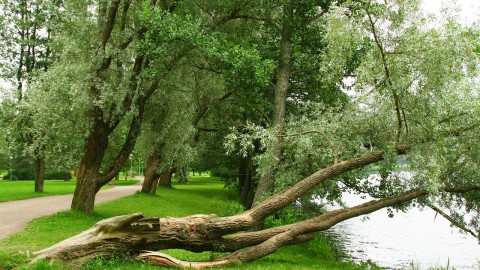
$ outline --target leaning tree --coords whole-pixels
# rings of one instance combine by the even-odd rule
[[[322,23],[328,26],[325,36],[328,45],[323,55],[324,65],[320,72],[324,72],[326,80],[344,72],[351,55],[362,51],[360,62],[351,74],[349,103],[333,108],[320,103],[297,100],[303,113],[286,119],[283,132],[252,125],[245,127],[241,133],[232,133],[228,145],[241,146],[241,153],[253,145],[252,141],[260,141],[264,148],[282,136],[283,152],[280,162],[268,150],[255,161],[261,170],[269,170],[273,164],[278,167],[276,177],[286,188],[246,211],[232,216],[196,215],[180,218],[150,218],[138,213],[103,220],[87,231],[36,253],[35,261],[43,259],[58,259],[78,265],[97,257],[121,257],[140,260],[154,265],[188,268],[203,268],[255,260],[272,253],[282,246],[311,240],[316,232],[325,230],[342,221],[387,207],[404,210],[415,206],[430,207],[449,219],[453,225],[477,237],[479,233],[480,183],[478,179],[480,107],[476,85],[478,56],[477,33],[451,20],[433,28],[419,12],[417,0],[382,3],[374,1],[349,2],[332,10]],[[375,199],[353,207],[335,210],[291,224],[253,231],[268,216],[295,203],[303,202],[302,197],[322,196],[337,200],[343,191],[369,193]],[[179,260],[156,251],[170,248],[178,248],[196,252],[207,251],[221,251],[229,253],[207,262],[191,262]],[[393,170],[399,155],[407,161],[410,177],[403,178]],[[369,172],[371,163],[381,167],[379,175],[375,180],[363,178]]]

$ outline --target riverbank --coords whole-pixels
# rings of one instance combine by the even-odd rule
[[[450,226],[450,222],[430,209],[426,208],[422,210],[414,208],[406,212],[395,212],[392,218],[388,217],[388,209],[382,209],[365,217],[359,217],[347,220],[333,227],[328,231],[341,250],[345,250],[349,259],[357,262],[370,260],[387,269],[405,269],[412,270],[436,269],[480,270],[480,246],[475,238],[468,234],[461,233],[458,229]],[[359,195],[345,193],[342,197],[347,206],[354,206],[369,200],[371,198],[363,198]]]
[[[156,196],[137,194],[98,205],[93,216],[71,211],[61,212],[54,215],[37,219],[30,223],[25,230],[9,237],[0,242],[0,269],[25,269],[29,260],[28,256],[35,251],[49,246],[89,228],[98,221],[108,217],[136,212],[142,212],[147,216],[170,216],[179,217],[194,214],[206,214],[213,213],[224,216],[229,211],[227,207],[236,201],[237,195],[232,191],[225,190],[223,182],[216,178],[200,177],[192,177],[192,181],[187,184],[175,184],[173,189],[161,189]],[[327,270],[340,269],[350,270],[365,269],[379,269],[368,264],[356,265],[350,262],[339,262],[335,260],[334,252],[330,246],[328,239],[320,234],[315,240],[308,243],[283,247],[274,254],[252,263],[227,267],[223,269],[323,269]],[[83,268],[88,270],[99,269],[159,269],[156,267],[146,266],[136,262],[125,262],[118,260],[98,260],[90,263]],[[166,250],[170,255],[187,260],[206,260],[219,254],[213,252],[194,253],[178,250]],[[56,264],[52,265],[41,263],[29,269],[55,270],[66,269],[62,265]]]

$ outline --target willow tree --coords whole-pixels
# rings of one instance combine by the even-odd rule
[[[196,52],[179,67],[177,76],[172,78],[172,82],[164,87],[173,92],[172,97],[177,95],[183,104],[175,105],[175,103],[158,100],[155,108],[164,108],[151,114],[145,126],[148,131],[142,135],[150,139],[138,147],[148,149],[147,170],[142,188],[142,192],[154,194],[158,185],[166,187],[171,187],[171,177],[174,170],[178,172],[185,171],[193,157],[197,154],[194,147],[200,137],[199,133],[207,131],[227,130],[229,125],[222,121],[215,122],[211,113],[212,109],[221,106],[228,106],[227,102],[232,101],[236,103],[238,108],[245,109],[245,104],[251,102],[244,96],[249,95],[251,100],[259,85],[264,86],[268,83],[271,66],[269,59],[263,59],[262,53],[257,46],[257,42],[253,42],[246,36],[251,37],[257,26],[256,22],[245,23],[235,20],[239,11],[249,10],[249,1],[232,2],[216,1],[198,1],[194,4],[187,5],[189,15],[202,22],[200,31],[204,34],[200,39],[209,39],[208,46],[197,43]],[[230,117],[232,108],[228,108],[228,114],[220,118]]]
[[[4,100],[3,104],[5,112],[3,117],[5,134],[10,143],[19,145],[26,154],[32,156],[34,161],[35,192],[43,192],[45,164],[45,145],[36,141],[36,134],[32,123],[37,110],[37,105],[31,104],[30,93],[36,79],[40,74],[47,71],[50,64],[53,60],[52,53],[49,42],[60,6],[59,1],[37,1],[25,0],[19,1],[1,0],[0,4],[2,11],[1,15],[2,19],[0,42],[1,47],[0,54],[2,56],[0,72],[1,78],[10,82],[14,89],[10,89],[9,98]]]
[[[165,187],[171,187],[171,180],[173,173],[175,160],[179,164],[183,164],[188,161],[193,153],[190,143],[194,130],[191,124],[191,118],[193,114],[194,106],[192,106],[193,100],[193,92],[188,82],[190,77],[184,66],[176,76],[172,76],[171,82],[165,87],[169,93],[168,97],[152,99],[148,106],[155,112],[146,117],[142,135],[137,146],[138,152],[142,150],[147,157],[145,175],[141,192],[151,194],[155,194],[158,185]]]
[[[211,106],[229,97],[230,93],[226,93],[222,78],[218,75],[192,66],[193,58],[178,71],[181,77],[174,77],[171,83],[166,87],[170,93],[168,98],[154,99],[150,105],[155,111],[147,117],[138,149],[145,149],[148,155],[145,176],[141,192],[155,194],[157,186],[166,187],[171,187],[173,173],[189,167],[190,162],[196,154],[195,145],[198,135],[200,122]]]
[[[83,137],[82,149],[77,174],[78,180],[71,208],[91,213],[93,209],[95,196],[99,189],[115,177],[129,158],[141,129],[141,125],[146,111],[146,105],[169,75],[176,67],[179,61],[195,49],[195,32],[198,22],[185,20],[176,1],[167,2],[147,1],[98,0],[100,1],[65,1],[65,17],[61,22],[59,31],[53,42],[56,53],[56,62],[43,77],[40,86],[48,86],[48,93],[42,100],[49,105],[44,107],[45,114],[62,114],[66,120],[56,124],[60,127],[67,126],[65,122],[73,123],[72,131]],[[110,143],[113,138],[120,138],[121,142]],[[179,27],[185,31],[176,31]]]
[[[147,218],[138,213],[99,221],[93,228],[37,253],[37,259],[59,259],[72,263],[81,263],[93,258],[114,256],[138,259],[155,265],[189,268],[202,268],[255,260],[274,252],[281,246],[310,240],[315,232],[325,230],[344,220],[387,207],[404,210],[415,206],[430,207],[448,218],[454,226],[477,237],[479,233],[480,207],[480,183],[478,179],[480,106],[476,86],[478,57],[476,32],[450,20],[432,29],[418,9],[419,2],[402,0],[379,3],[375,1],[349,2],[333,9],[325,18],[327,47],[323,56],[324,63],[321,70],[326,76],[342,75],[351,55],[361,49],[365,53],[352,73],[351,98],[347,104],[334,108],[313,102],[301,102],[303,115],[286,118],[283,134],[254,125],[247,127],[250,132],[230,135],[232,146],[238,140],[243,148],[248,148],[253,140],[259,140],[267,145],[279,136],[284,138],[284,154],[278,168],[277,181],[287,187],[256,205],[251,209],[233,216],[197,215],[181,218]],[[288,225],[252,231],[266,217],[290,205],[303,196],[320,196],[331,200],[340,199],[341,192],[347,190],[371,195],[374,200],[349,208],[339,209]],[[207,251],[229,252],[207,262],[190,262],[182,261],[155,251],[170,248],[179,248],[196,252]],[[404,178],[392,169],[399,154],[406,158],[411,177]],[[372,163],[381,167],[379,176],[373,181],[361,178]],[[257,165],[268,171],[270,164],[259,158]]]

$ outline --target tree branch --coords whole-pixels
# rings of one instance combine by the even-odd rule
[[[364,155],[360,157],[340,162],[320,170],[278,193],[273,195],[253,208],[249,210],[231,217],[220,218],[218,223],[219,227],[217,229],[216,224],[211,225],[213,229],[219,233],[225,235],[231,233],[248,229],[268,216],[284,208],[292,203],[298,198],[305,194],[314,187],[320,183],[348,171],[374,163],[383,159],[383,151],[379,151]],[[226,222],[229,226],[223,226]]]
[[[115,24],[116,17],[120,4],[121,0],[113,0],[112,2],[112,6],[109,8],[107,17],[107,21],[102,34],[102,38],[101,40],[102,44],[102,48],[106,48],[105,47],[108,41],[109,40]]]
[[[311,131],[307,131],[293,134],[282,135],[278,135],[278,136],[287,137],[302,135],[314,133],[319,134],[321,134],[328,143],[334,157],[334,164],[340,163],[339,162],[339,160],[338,153],[332,140],[327,136],[325,132],[318,130],[309,130]]]
[[[478,235],[477,235],[471,230],[462,225],[456,221],[455,220],[433,204],[428,204],[429,207],[437,213],[444,217],[446,219],[453,225],[458,228],[468,233],[469,233],[476,238],[478,238]]]
[[[389,67],[387,63],[385,51],[382,44],[375,27],[375,23],[370,12],[371,1],[369,1],[365,10],[369,21],[373,37],[381,56],[382,63],[387,81],[392,91],[392,95],[394,100],[397,119],[398,124],[397,127],[397,143],[400,143],[400,138],[401,132],[403,125],[402,115],[400,102],[398,94],[394,87],[393,83],[391,79],[391,75]]]

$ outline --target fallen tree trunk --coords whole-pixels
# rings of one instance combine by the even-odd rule
[[[250,210],[228,217],[219,217],[215,215],[196,215],[180,218],[146,218],[140,213],[115,217],[103,220],[90,229],[78,235],[63,241],[49,248],[36,252],[34,261],[43,259],[50,260],[62,260],[68,263],[78,265],[98,257],[120,257],[141,260],[151,264],[169,267],[194,268],[203,268],[252,261],[268,255],[285,245],[308,241],[314,238],[314,233],[325,230],[344,220],[373,212],[385,207],[394,206],[427,195],[428,191],[422,190],[411,191],[404,194],[372,201],[353,207],[331,211],[316,217],[292,224],[258,231],[248,231],[269,215],[289,205],[316,185],[341,173],[370,164],[382,159],[383,152],[374,152],[355,159],[340,162],[319,171],[281,192],[271,197]],[[196,252],[209,251],[222,251],[231,253],[208,262],[189,262],[178,260],[167,255],[151,251],[173,248]],[[442,191],[449,191],[445,187]]]
[[[301,222],[254,232],[245,232],[233,235],[224,236],[217,231],[213,230],[211,225],[217,228],[221,225],[228,227],[227,218],[218,217],[214,215],[197,215],[180,218],[146,218],[140,213],[114,217],[100,221],[92,228],[78,235],[63,241],[51,247],[35,253],[38,256],[34,260],[47,259],[59,259],[76,265],[80,265],[98,257],[123,257],[142,260],[154,265],[173,267],[201,268],[252,261],[271,254],[284,245],[308,241],[313,239],[315,232],[325,230],[344,220],[361,215],[367,214],[382,208],[409,201],[425,195],[427,191],[413,191],[406,194],[390,198],[372,201],[355,207],[331,211],[325,214]],[[146,250],[172,249],[177,248],[198,252],[205,251],[223,251],[232,253],[209,262],[186,262],[172,258],[167,255]],[[233,215],[230,219],[237,218]]]

